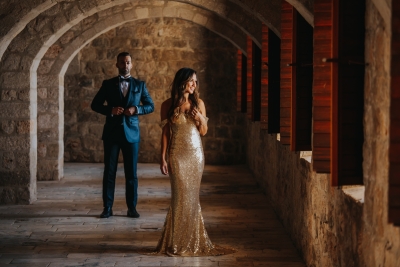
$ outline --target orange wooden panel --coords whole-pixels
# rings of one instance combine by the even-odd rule
[[[237,52],[237,111],[241,112],[242,106],[242,58],[243,54],[240,49]]]
[[[281,98],[280,103],[281,107],[280,114],[280,127],[281,143],[285,145],[291,145],[292,119],[292,90],[293,68],[288,65],[294,62],[293,53],[293,35],[294,15],[295,11],[294,7],[285,1],[282,1],[281,18],[281,78],[280,87]]]
[[[269,28],[264,24],[262,24],[262,46],[261,50],[262,50],[261,83],[261,104],[260,125],[261,129],[268,130],[268,74],[268,44]]]
[[[252,79],[253,72],[252,61],[253,61],[252,57],[253,51],[252,53],[253,42],[251,38],[252,37],[247,36],[247,97],[246,95],[247,101],[247,115],[248,119],[252,120],[252,113],[253,115],[252,108],[252,91],[253,85],[252,86],[253,77]]]
[[[332,58],[333,53],[332,42],[332,0],[314,0],[314,43],[313,66],[313,131],[313,142],[312,146],[313,156],[313,169],[319,173],[330,173],[330,154],[331,124],[330,115],[326,116],[326,110],[331,111],[332,73],[332,64],[323,62],[322,58]]]

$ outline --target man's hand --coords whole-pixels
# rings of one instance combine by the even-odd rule
[[[124,108],[120,107],[113,107],[112,110],[112,115],[120,115],[124,112]]]
[[[136,108],[135,106],[131,106],[133,107],[129,107],[128,109],[125,109],[123,113],[127,116],[131,116],[136,113]]]

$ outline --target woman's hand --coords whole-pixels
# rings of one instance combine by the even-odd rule
[[[160,169],[162,174],[167,175],[168,175],[168,165],[166,161],[164,160],[163,159],[160,165]]]
[[[191,114],[192,116],[195,120],[195,121],[201,125],[204,124],[205,119],[203,115],[202,115],[200,111],[194,108],[191,110]]]

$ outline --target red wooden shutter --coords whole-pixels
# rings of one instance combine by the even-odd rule
[[[260,121],[261,101],[261,69],[262,55],[261,50],[253,41],[253,46],[252,53],[253,51],[252,62],[253,71],[252,78],[253,76],[252,91],[252,98],[253,96],[252,105],[252,121]]]
[[[242,110],[242,70],[242,60],[243,54],[240,49],[237,52],[237,111],[241,112]]]
[[[334,25],[333,32],[335,42],[333,43],[334,59],[332,63],[334,72],[333,73],[332,107],[331,164],[331,177],[333,186],[363,184],[362,156],[364,139],[363,126],[364,104],[364,77],[365,71],[364,54],[365,32],[365,1],[333,0]]]
[[[333,40],[332,31],[333,22],[332,17],[332,0],[314,0],[314,47],[313,70],[313,112],[312,116],[313,120],[312,134],[313,168],[317,173],[330,173],[331,123],[331,109],[332,77],[333,65],[328,62],[323,62],[323,58],[333,58],[333,53],[332,44]]]
[[[264,24],[262,24],[262,46],[261,51],[262,49],[261,82],[261,101],[260,122],[260,128],[266,130],[268,130],[268,36],[269,28]]]
[[[252,63],[252,59],[253,51],[252,53],[253,44],[252,40],[248,35],[247,38],[247,98],[247,115],[248,119],[252,120],[252,114],[253,116],[252,109],[252,92],[253,86],[252,84],[253,80],[252,76],[253,72]]]
[[[400,226],[400,107],[400,31],[400,1],[392,1],[392,23],[391,64],[391,92],[390,117],[389,164],[389,222],[393,223],[396,225]]]
[[[290,65],[293,61],[293,34],[294,14],[295,8],[285,1],[282,1],[281,26],[281,79],[280,102],[280,142],[285,145],[290,145],[291,142],[292,120],[291,116],[292,112],[292,94],[293,86],[292,79],[294,71]]]

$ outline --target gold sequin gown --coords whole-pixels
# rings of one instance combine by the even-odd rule
[[[169,173],[171,184],[171,204],[164,225],[161,238],[154,253],[159,254],[166,254],[169,256],[211,256],[222,255],[234,252],[234,250],[229,248],[224,248],[213,244],[209,238],[205,228],[199,200],[199,190],[204,167],[204,157],[202,145],[199,132],[192,117],[188,116],[184,113],[178,113],[175,118],[171,126],[172,133],[169,150]],[[163,126],[167,122],[163,122]]]

